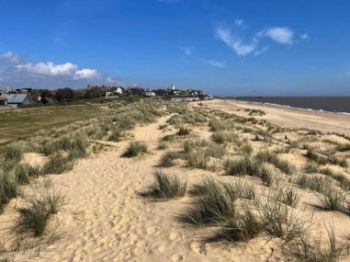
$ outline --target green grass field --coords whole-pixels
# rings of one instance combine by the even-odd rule
[[[38,131],[67,125],[77,121],[93,118],[103,113],[101,109],[101,104],[95,103],[80,103],[82,104],[55,105],[35,107],[24,108],[4,110],[0,110],[0,144],[5,144],[17,140],[26,138],[31,136]]]

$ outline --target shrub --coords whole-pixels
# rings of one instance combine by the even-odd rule
[[[123,154],[122,156],[125,157],[132,158],[130,157],[135,157],[143,153],[147,153],[147,145],[143,142],[137,141],[135,142],[131,142],[126,150]]]
[[[62,203],[59,195],[53,193],[51,194],[47,194],[40,199],[36,199],[31,201],[27,207],[20,208],[18,209],[19,217],[16,223],[15,230],[19,233],[31,233],[34,237],[38,237],[42,235],[45,229],[50,216],[57,213],[59,208]]]
[[[14,198],[19,194],[18,185],[14,179],[12,179],[10,175],[6,174],[0,174],[0,214],[2,211],[2,209],[4,205],[8,203],[11,198]]]
[[[187,183],[185,182],[181,182],[181,181],[177,176],[173,175],[167,175],[161,172],[156,172],[155,175],[156,183],[151,187],[150,191],[145,195],[147,195],[159,198],[168,199],[176,198],[184,196],[186,192]]]
[[[244,157],[237,160],[227,160],[224,164],[224,168],[227,176],[228,175],[234,176],[239,175],[243,175],[245,174],[251,176],[259,177],[265,184],[270,185],[271,185],[272,181],[272,175],[270,171],[266,168],[265,168],[261,162],[257,161],[254,159],[248,157]]]
[[[222,222],[235,215],[235,211],[234,202],[236,198],[236,193],[234,187],[228,184],[219,184],[216,182],[211,181],[205,183],[196,189],[198,197],[194,198],[193,206],[187,210],[186,214],[180,217],[180,220],[185,223],[193,225],[199,225],[216,224]],[[192,192],[193,195],[193,189]]]

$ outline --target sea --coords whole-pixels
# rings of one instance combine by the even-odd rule
[[[235,97],[235,99],[239,100],[263,103],[276,106],[292,107],[299,108],[322,111],[333,112],[343,114],[350,114],[350,96],[341,96],[335,97],[327,96],[317,97],[305,96],[295,97],[297,96],[289,97],[255,97],[252,96],[248,97]]]

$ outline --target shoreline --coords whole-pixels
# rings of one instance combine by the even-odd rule
[[[304,107],[300,107],[283,104],[281,104],[266,102],[250,101],[238,99],[223,99],[226,100],[232,100],[241,102],[245,102],[260,105],[265,105],[274,107],[279,108],[295,109],[300,110],[304,110],[309,112],[328,113],[340,115],[349,115],[350,117],[350,112],[331,111],[327,110],[319,109],[308,108]],[[219,100],[221,100],[220,98]]]
[[[319,130],[328,133],[337,133],[349,136],[350,134],[350,114],[346,114],[302,108],[298,108],[290,106],[273,105],[265,103],[232,99],[215,99],[210,101],[205,101],[203,104],[211,108],[220,110],[246,117],[248,116],[247,112],[244,112],[245,109],[259,109],[265,111],[266,115],[258,118],[264,119],[282,127],[291,128],[299,128]]]

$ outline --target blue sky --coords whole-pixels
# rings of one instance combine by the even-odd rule
[[[173,82],[180,88],[200,88],[217,95],[270,95],[350,95],[350,0],[239,0],[58,0],[54,1],[40,0],[0,0],[0,87],[5,85],[55,88],[64,86],[83,87],[89,83],[140,85],[147,88],[160,88]]]

